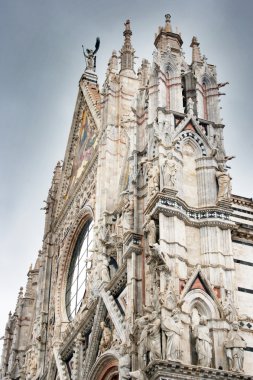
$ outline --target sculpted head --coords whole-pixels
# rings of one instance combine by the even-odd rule
[[[203,325],[207,325],[207,320],[206,316],[201,316],[200,319],[200,324]]]

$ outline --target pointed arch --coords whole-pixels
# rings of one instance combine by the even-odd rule
[[[200,315],[205,315],[209,320],[214,319],[218,319],[220,318],[220,314],[217,306],[213,299],[204,290],[200,289],[191,289],[185,296],[183,300],[183,301],[187,303],[189,309],[190,315],[192,311],[195,307],[197,309]]]
[[[187,143],[185,142],[187,142],[191,144],[197,150],[198,154],[199,155],[195,158],[203,157],[207,156],[207,152],[206,147],[202,138],[196,133],[192,131],[186,130],[184,130],[176,137],[177,141],[175,147],[177,150],[182,151],[182,145]]]
[[[78,214],[74,222],[66,233],[65,243],[60,253],[59,257],[58,272],[56,289],[55,300],[55,315],[57,323],[65,322],[69,322],[66,311],[65,303],[65,291],[67,283],[68,272],[73,252],[80,233],[85,225],[89,220],[94,220],[94,216],[93,211],[91,207],[87,205],[82,208]]]
[[[118,380],[119,378],[118,365],[118,361],[119,357],[117,352],[115,351],[108,351],[102,355],[97,359],[92,368],[87,378],[87,380]]]

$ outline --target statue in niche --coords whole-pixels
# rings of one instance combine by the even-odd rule
[[[238,333],[239,327],[238,321],[234,321],[232,324],[232,330],[229,331],[227,338],[224,343],[225,348],[226,350],[226,354],[228,361],[228,366],[229,370],[239,372],[243,372],[244,354],[244,350],[247,346],[246,342],[242,336]]]
[[[105,254],[102,254],[102,253],[98,255],[97,262],[97,269],[98,276],[101,281],[106,283],[110,281],[109,263],[108,259]]]
[[[217,200],[218,202],[225,199],[228,200],[230,199],[231,193],[231,177],[228,173],[224,166],[224,165],[219,164],[218,167],[218,169],[216,171],[216,176],[218,183],[218,195]]]
[[[91,49],[86,49],[85,51],[83,44],[82,46],[83,50],[83,54],[85,58],[86,62],[86,70],[88,70],[95,71],[96,67],[96,54],[99,48],[100,44],[100,38],[98,37],[97,36],[95,46],[95,50]]]
[[[193,331],[193,334],[196,339],[196,350],[198,358],[198,365],[206,367],[210,367],[211,366],[212,354],[212,342],[207,324],[207,319],[204,315],[200,317],[199,325],[196,326]]]
[[[173,311],[171,318],[168,314],[163,320],[162,323],[162,331],[165,333],[166,337],[166,344],[165,351],[163,355],[166,359],[167,360],[177,360],[177,361],[181,360],[182,354],[182,349],[181,344],[183,329],[180,313],[180,309],[175,309],[174,313]]]
[[[176,173],[177,171],[176,164],[173,158],[173,154],[170,152],[162,167],[163,179],[163,186],[167,188],[173,188],[175,187],[176,179]]]
[[[124,233],[132,229],[133,225],[133,212],[134,214],[133,200],[128,191],[123,193],[124,197],[124,199],[123,197],[124,202],[122,210],[122,221],[123,231]]]
[[[155,222],[152,218],[151,220],[151,216],[148,216],[147,220],[144,226],[144,232],[147,234],[147,238],[149,246],[152,247],[156,244],[156,227]]]
[[[155,193],[159,191],[160,187],[160,173],[159,169],[156,165],[152,164],[151,163],[151,167],[149,167],[147,175],[148,177],[148,197],[152,197]]]
[[[237,311],[235,306],[234,305],[234,301],[233,303],[231,291],[228,290],[226,296],[223,306],[224,314],[226,318],[229,322],[232,322],[236,320],[237,318]]]
[[[126,380],[130,378],[129,372],[130,370],[131,360],[130,362],[130,357],[127,351],[127,347],[126,344],[122,344],[119,351],[120,356],[118,364],[119,372],[119,379],[122,380]]]
[[[111,329],[107,326],[106,326],[105,322],[102,321],[100,324],[100,326],[102,330],[102,335],[99,348],[99,353],[102,354],[106,351],[111,347],[112,339],[112,334]]]

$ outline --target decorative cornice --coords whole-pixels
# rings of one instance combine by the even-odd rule
[[[243,373],[238,373],[210,368],[184,364],[180,362],[166,361],[161,360],[161,361],[156,360],[152,362],[148,365],[144,371],[148,376],[149,380],[171,380],[173,379],[188,380],[205,379],[220,380],[224,379],[231,380],[239,379],[252,380],[252,376],[241,374]]]
[[[142,250],[142,235],[130,232],[127,235],[125,238],[124,245],[124,249],[123,258],[127,258],[132,254],[130,253],[134,252],[137,254],[141,254]]]
[[[145,214],[151,214],[154,218],[158,218],[159,211],[168,216],[176,216],[182,220],[184,220],[186,224],[200,227],[205,225],[218,226],[222,228],[235,228],[235,223],[231,219],[232,212],[223,209],[219,207],[212,206],[208,207],[196,208],[189,207],[184,201],[176,197],[167,196],[161,193],[157,193],[151,200],[146,207]]]

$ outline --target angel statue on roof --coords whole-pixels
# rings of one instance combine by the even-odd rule
[[[95,50],[91,49],[87,49],[85,50],[83,45],[82,44],[83,52],[86,62],[86,70],[88,70],[95,71],[96,69],[96,56],[95,56],[99,48],[100,44],[100,38],[98,37],[97,36],[95,46]]]

